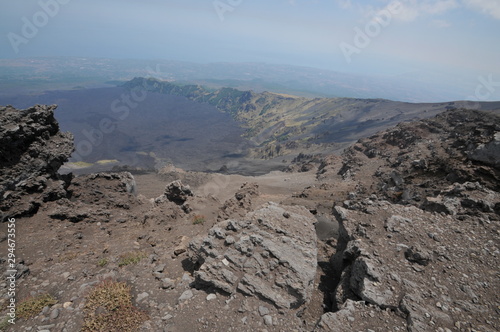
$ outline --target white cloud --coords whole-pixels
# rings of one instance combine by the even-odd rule
[[[399,0],[400,4],[400,8],[394,18],[404,21],[414,21],[417,17],[425,15],[436,15],[444,13],[459,6],[456,0]]]
[[[345,9],[350,8],[352,7],[352,3],[351,0],[337,0],[337,2],[341,8]]]
[[[452,24],[449,22],[445,20],[433,20],[431,23],[432,26],[439,28],[446,28],[451,27]]]
[[[479,11],[485,14],[488,14],[492,16],[496,19],[500,19],[500,1],[498,0],[463,0],[465,4],[469,7]]]
[[[388,10],[393,13],[395,18],[399,20],[408,22],[413,21],[420,16],[437,15],[445,13],[450,10],[460,6],[459,1],[461,0],[384,0],[385,6],[383,9],[374,7],[373,5],[367,5],[366,3],[359,0],[337,0],[338,5],[342,8],[347,9],[355,8],[361,12],[364,17],[369,17],[377,14],[381,10]],[[500,0],[482,0],[485,1],[500,1]]]
[[[448,11],[457,7],[458,7],[458,4],[456,0],[443,0],[439,1],[427,1],[423,2],[422,9],[425,12],[431,14],[440,14]]]
[[[414,3],[402,2],[400,6],[395,14],[395,18],[402,21],[412,21],[416,19],[419,15],[420,14],[418,8],[417,8]]]
[[[468,8],[491,16],[496,19],[500,20],[500,0],[384,0],[383,2],[386,4],[384,9],[388,9],[397,7],[397,13],[395,13],[394,18],[401,21],[409,22],[413,21],[419,17],[426,16],[431,16],[444,14],[455,8],[462,7]],[[336,0],[340,8],[349,9],[355,8],[361,12],[366,18],[374,15],[381,9],[365,3],[359,0]]]

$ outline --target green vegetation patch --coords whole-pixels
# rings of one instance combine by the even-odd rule
[[[114,163],[118,163],[118,160],[114,159],[115,160],[101,160],[97,161],[97,164],[103,165],[108,164]]]
[[[22,318],[29,319],[34,317],[40,313],[45,306],[51,306],[57,303],[57,301],[52,295],[48,294],[42,294],[35,297],[30,297],[20,302],[16,309],[16,313],[17,317]]]
[[[201,215],[195,215],[193,218],[193,224],[195,225],[200,224],[204,224],[205,222],[205,216]]]
[[[99,267],[103,267],[108,264],[108,260],[105,258],[101,258],[97,263],[97,264]]]
[[[126,332],[137,331],[140,325],[148,319],[148,315],[132,305],[131,287],[124,282],[120,282],[109,280],[105,280],[94,288],[85,298],[86,302],[83,310],[85,314],[85,318],[82,328],[82,332],[94,332],[98,331],[105,332]]]
[[[78,162],[70,162],[66,164],[70,167],[72,167],[71,166],[79,168],[84,168],[93,166],[93,164],[91,163],[80,161]]]
[[[143,252],[139,251],[132,251],[134,252],[129,252],[124,254],[119,257],[118,266],[120,267],[139,263],[142,259],[147,257],[147,254]]]

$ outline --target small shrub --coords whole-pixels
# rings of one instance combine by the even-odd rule
[[[147,256],[144,252],[140,252],[136,251],[134,252],[129,252],[122,255],[119,258],[118,266],[120,267],[128,265],[140,263],[141,259],[148,257]]]
[[[60,263],[69,261],[75,259],[77,256],[78,258],[79,253],[75,252],[69,252],[71,253],[66,253],[62,255],[58,258],[58,262]]]
[[[124,282],[118,282],[109,280],[105,280],[99,284],[87,295],[84,310],[89,313],[93,313],[97,308],[102,307],[110,312],[120,307],[129,306],[131,303],[130,287]]]
[[[97,263],[97,264],[99,267],[103,267],[108,264],[108,260],[105,258],[101,258]]]
[[[42,294],[35,297],[30,297],[20,302],[16,310],[16,315],[20,318],[24,318],[28,319],[33,317],[40,313],[45,306],[51,306],[57,303],[57,301],[52,295],[48,294]]]
[[[195,225],[200,224],[204,224],[205,222],[205,217],[202,215],[195,215],[193,218],[193,224]]]
[[[106,280],[95,287],[86,297],[86,302],[83,310],[85,314],[85,318],[82,328],[82,332],[106,331],[107,332],[122,332],[136,331],[141,324],[148,319],[148,315],[134,307],[132,303],[131,288],[126,283],[108,280]],[[98,313],[99,309],[102,312]]]

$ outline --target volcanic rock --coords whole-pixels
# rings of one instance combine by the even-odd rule
[[[311,214],[303,207],[283,207],[270,202],[253,212],[249,212],[243,219],[231,219],[217,223],[209,232],[207,236],[194,239],[189,245],[189,253],[192,260],[199,267],[194,274],[197,283],[200,287],[211,286],[230,294],[237,292],[256,297],[272,303],[279,308],[296,308],[308,302],[311,296],[317,264],[316,236],[313,225],[315,221]],[[229,237],[236,241],[225,241]],[[289,217],[283,217],[288,213]]]
[[[245,216],[248,212],[252,210],[253,206],[253,199],[259,196],[260,194],[257,183],[244,183],[231,199],[227,200],[221,208],[218,216],[218,220],[224,220],[230,218],[236,218]]]
[[[68,133],[61,133],[57,122],[54,117],[55,105],[49,106],[37,105],[24,110],[18,110],[10,106],[0,108],[0,199],[1,203],[0,210],[2,219],[12,216],[32,215],[45,202],[62,198],[66,196],[65,187],[68,179],[60,176],[56,173],[63,163],[67,161],[74,149],[72,135]]]
[[[193,196],[193,192],[188,185],[183,185],[181,181],[177,180],[172,182],[166,186],[164,195],[166,196],[168,200],[180,205],[184,204],[187,201],[188,197]]]

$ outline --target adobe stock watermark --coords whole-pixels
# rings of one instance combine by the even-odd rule
[[[363,29],[357,26],[353,28],[355,32],[352,43],[349,43],[342,41],[339,46],[345,58],[346,62],[350,64],[352,61],[352,56],[355,54],[360,54],[362,50],[369,46],[373,39],[380,35],[383,29],[387,27],[392,22],[393,16],[397,15],[401,10],[402,2],[398,0],[395,0],[389,4],[386,8],[379,11],[366,23]]]
[[[221,22],[224,22],[225,18],[224,15],[228,12],[232,12],[234,11],[236,7],[240,6],[243,2],[243,0],[214,0],[213,3],[214,8]]]
[[[148,77],[144,79],[142,86],[133,89],[127,93],[123,93],[122,95],[111,102],[110,107],[111,112],[116,115],[117,119],[113,119],[109,117],[102,118],[99,122],[97,128],[83,129],[81,132],[85,139],[79,141],[75,146],[75,152],[73,152],[72,157],[77,161],[84,161],[84,158],[89,156],[93,152],[94,148],[99,146],[103,143],[105,135],[111,135],[117,128],[116,120],[123,121],[128,118],[132,110],[136,109],[140,103],[147,99],[148,91],[156,87],[155,83],[149,86],[148,79],[152,77]],[[146,70],[150,73],[158,75],[159,66],[157,64],[156,69],[158,71],[153,71],[149,66]]]
[[[473,109],[480,109],[479,101],[489,101],[496,90],[496,88],[500,88],[500,81],[493,81],[493,74],[489,74],[486,78],[482,76],[478,76],[478,83],[474,91],[474,95],[466,97],[467,101],[464,101],[464,108]]]
[[[41,29],[49,23],[50,19],[55,17],[59,13],[61,6],[67,4],[72,0],[39,0],[38,4],[41,9],[34,13],[31,18],[24,16],[21,18],[22,24],[20,34],[13,32],[8,32],[7,37],[14,52],[18,55],[20,46],[28,44],[30,40],[36,37]]]

